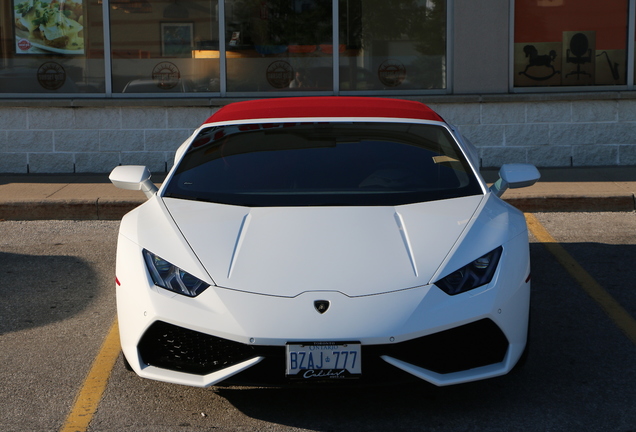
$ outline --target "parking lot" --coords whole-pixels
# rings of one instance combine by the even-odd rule
[[[115,322],[114,263],[118,221],[0,221],[0,297],[0,349],[2,364],[0,371],[0,431],[237,431],[252,430],[285,431],[298,430],[321,431],[417,430],[430,431],[636,431],[636,288],[636,212],[607,213],[539,213],[527,215],[531,232],[532,284],[530,354],[524,367],[501,378],[440,389],[424,383],[388,387],[295,389],[216,387],[207,389],[191,388],[141,379],[124,369],[117,347],[108,342]]]

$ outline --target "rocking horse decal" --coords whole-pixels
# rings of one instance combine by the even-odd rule
[[[556,70],[552,64],[556,60],[557,54],[555,50],[551,50],[548,55],[540,55],[534,45],[526,45],[523,49],[525,55],[528,59],[528,63],[523,71],[519,71],[519,75],[523,75],[533,80],[540,81],[548,80],[557,74],[560,74],[560,71]],[[550,74],[543,76],[533,75],[538,71],[537,67],[548,68],[551,72]],[[532,74],[528,73],[529,68],[532,68]]]

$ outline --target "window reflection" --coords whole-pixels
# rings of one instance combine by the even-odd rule
[[[89,93],[104,92],[103,30],[101,6],[88,0],[0,0],[0,92],[7,93]]]
[[[340,2],[339,18],[340,28],[340,90],[378,90],[441,89],[446,87],[445,73],[446,27],[446,2],[441,0],[418,1],[414,0],[396,0],[389,2],[382,0],[348,0]]]
[[[113,84],[113,93],[162,93],[219,92],[219,73],[217,0],[173,0],[157,1],[139,0],[112,0],[111,5],[111,37]]]
[[[227,0],[226,4],[227,72],[228,92],[263,92],[296,90],[333,90],[332,75],[332,6],[330,0]]]
[[[339,90],[384,90],[445,89],[446,12],[445,1],[429,0],[343,0],[338,3],[339,37],[337,43],[332,42],[332,19],[331,0],[233,0],[226,3],[226,19],[228,48],[228,91],[242,92],[304,90],[333,90],[333,61],[334,49],[339,57]]]
[[[335,91],[392,91],[446,88],[446,0],[338,0],[335,12],[333,0],[223,0],[224,16],[220,17],[218,0],[108,0],[110,51],[105,52],[103,10],[105,0],[0,0],[0,93],[105,93],[109,87],[114,94],[221,92],[221,53],[226,52],[225,88],[229,93],[262,94],[309,92],[331,94]],[[224,19],[225,47],[219,47],[220,31],[219,19]],[[111,70],[105,71],[105,56],[110,56]],[[337,40],[334,41],[334,21],[338,24]],[[585,70],[585,55],[580,55],[581,68]],[[334,75],[334,61],[340,69]],[[339,76],[339,82],[334,83],[333,75]],[[106,86],[107,74],[112,81]]]

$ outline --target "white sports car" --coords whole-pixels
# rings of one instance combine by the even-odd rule
[[[116,264],[118,316],[123,353],[129,367],[142,377],[200,387],[222,383],[271,384],[351,380],[378,382],[416,377],[442,387],[507,374],[521,358],[527,343],[530,290],[530,268],[527,229],[523,214],[498,198],[506,188],[530,186],[540,178],[535,166],[523,164],[503,165],[499,179],[490,189],[479,174],[475,148],[430,108],[418,102],[365,97],[304,97],[239,102],[223,107],[210,117],[177,151],[174,166],[158,191],[144,166],[119,166],[109,176],[117,187],[143,190],[149,200],[122,218]]]

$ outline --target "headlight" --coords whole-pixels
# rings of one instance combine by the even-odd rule
[[[160,287],[171,291],[191,297],[195,297],[209,287],[210,285],[204,282],[192,275],[175,266],[169,262],[150,252],[144,249],[143,254],[147,267],[155,284]]]
[[[497,265],[502,253],[503,247],[499,247],[434,283],[435,285],[450,295],[454,295],[471,290],[489,283],[494,275]]]

